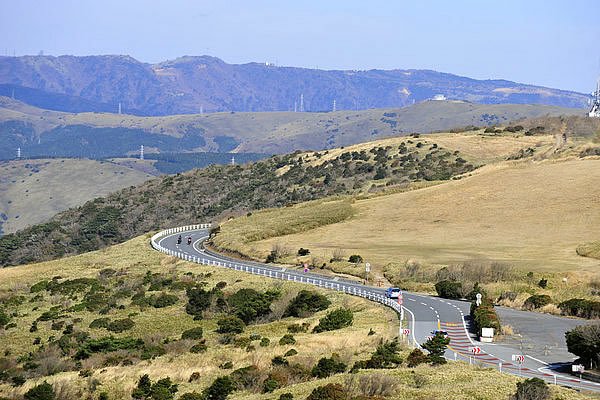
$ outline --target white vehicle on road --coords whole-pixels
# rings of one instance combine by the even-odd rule
[[[391,287],[392,288],[388,288],[385,293],[387,298],[392,298],[396,299],[400,297],[401,291],[399,288],[395,288]]]

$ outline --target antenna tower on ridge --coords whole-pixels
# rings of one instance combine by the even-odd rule
[[[21,149],[19,146],[17,149],[17,159],[20,159],[21,157]]]
[[[122,113],[122,106],[120,101],[118,104],[118,114],[121,115]]]
[[[140,157],[139,155],[140,160],[144,160],[144,147],[142,144],[140,147]]]
[[[600,118],[600,78],[598,79],[596,89],[592,94],[592,105],[591,109],[588,114],[589,117]]]
[[[304,112],[304,98],[302,93],[300,96],[300,112]]]
[[[333,101],[332,112],[336,112],[336,100],[334,99]]]

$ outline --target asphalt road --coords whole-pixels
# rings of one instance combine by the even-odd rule
[[[563,333],[586,322],[537,313],[520,311],[499,307],[498,314],[503,323],[509,323],[521,337],[500,343],[482,343],[469,331],[469,302],[450,300],[403,291],[404,328],[410,329],[409,336],[402,338],[415,346],[425,342],[435,329],[440,328],[447,331],[451,341],[446,357],[451,360],[459,360],[500,369],[504,372],[525,377],[539,377],[549,382],[580,389],[600,392],[600,384],[580,379],[557,371],[575,358],[567,352]],[[310,284],[364,297],[385,304],[400,312],[400,307],[396,301],[385,298],[385,290],[337,277],[329,277],[270,264],[265,264],[234,259],[205,250],[202,245],[208,237],[208,229],[199,229],[195,226],[178,228],[161,232],[153,237],[153,248],[193,262],[230,268],[275,279],[281,279]],[[512,361],[512,355],[524,355],[524,363],[519,363]],[[177,238],[180,234],[184,240],[178,245]],[[188,246],[186,238],[192,237],[192,243]],[[476,355],[473,348],[479,348]]]

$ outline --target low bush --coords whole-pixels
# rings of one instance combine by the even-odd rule
[[[327,309],[331,303],[325,296],[314,291],[306,290],[301,290],[294,299],[290,302],[283,315],[285,317],[293,316],[294,317],[305,317],[313,314],[313,313]]]
[[[478,334],[482,334],[481,333],[482,328],[493,328],[497,334],[500,330],[500,323],[493,304],[490,299],[484,298],[480,306],[478,306],[474,303],[471,304],[470,315]]]
[[[481,294],[482,298],[486,298],[487,296],[487,292],[482,288],[480,286],[478,282],[476,282],[473,288],[465,297],[467,300],[471,301],[475,301],[477,298],[477,294]]]
[[[358,264],[362,262],[363,262],[363,260],[362,256],[358,255],[351,255],[348,260],[351,263]]]
[[[279,396],[279,400],[293,400],[293,394],[288,392],[287,393],[283,393]]]
[[[353,321],[353,314],[351,310],[340,308],[329,312],[325,317],[320,319],[318,324],[313,330],[314,333],[318,333],[326,331],[330,331],[344,328],[352,325]]]
[[[189,339],[194,340],[198,340],[202,338],[203,336],[203,331],[202,327],[196,327],[187,330],[182,333],[181,338],[182,340]]]
[[[543,307],[551,303],[552,301],[551,297],[547,295],[533,295],[531,296],[525,300],[523,307],[528,310],[531,310]]]
[[[423,353],[420,349],[416,348],[411,351],[407,357],[406,362],[407,360],[407,367],[412,368],[424,363],[427,363],[429,360],[426,354]]]
[[[132,393],[132,399],[139,400],[172,400],[175,394],[178,390],[178,385],[173,383],[169,377],[161,379],[154,383],[153,384],[147,373],[146,375],[141,376],[136,387]]]
[[[265,337],[263,337],[260,341],[259,345],[262,347],[268,347],[270,344],[270,339]]]
[[[52,386],[48,382],[43,382],[43,383],[32,388],[27,391],[24,395],[24,400],[54,400],[56,396]]]
[[[285,334],[281,339],[280,337],[279,344],[282,345],[292,345],[296,343],[296,341],[292,334]]]
[[[550,391],[548,386],[546,382],[539,378],[531,378],[517,383],[517,390],[513,397],[514,400],[544,400],[550,398]]]
[[[558,306],[560,308],[563,315],[574,316],[582,318],[594,319],[595,318],[600,318],[600,302],[591,300],[583,299],[570,299],[560,303]]]
[[[204,340],[196,344],[190,348],[190,353],[202,353],[206,351],[208,347],[207,346]]]
[[[349,394],[345,388],[341,384],[333,383],[329,383],[329,384],[315,388],[307,398],[306,400],[346,400]]]
[[[313,377],[321,378],[325,378],[335,374],[345,372],[347,365],[339,360],[339,359],[336,355],[332,355],[332,357],[328,358],[324,357],[320,359],[316,365],[312,368],[311,373]]]
[[[119,333],[123,332],[132,328],[135,326],[135,322],[128,318],[124,318],[126,319],[121,319],[110,322],[106,328],[108,330],[112,332]]]
[[[161,295],[153,295],[147,298],[147,303],[155,308],[162,308],[170,306],[176,304],[178,300],[178,296],[164,293],[159,294]]]
[[[352,371],[356,371],[360,369],[380,369],[384,368],[388,369],[397,367],[403,362],[399,354],[399,344],[397,340],[393,340],[391,341],[381,342],[377,347],[374,353],[372,353],[370,359],[356,362],[352,368]]]
[[[117,338],[111,337],[107,337],[96,339],[87,339],[82,345],[74,357],[79,360],[87,358],[94,353],[104,353],[122,350],[138,350],[144,348],[144,343],[141,339],[131,338],[132,337]]]
[[[308,249],[300,248],[297,253],[298,256],[305,256],[310,254],[310,250]]]
[[[235,334],[242,333],[245,327],[245,323],[239,318],[235,316],[226,316],[219,319],[217,322],[218,329],[217,330],[218,333],[230,333]]]
[[[94,329],[100,328],[104,328],[106,329],[110,323],[110,318],[109,318],[103,317],[105,318],[99,318],[94,320],[89,324],[89,328]]]
[[[306,324],[291,324],[287,326],[287,331],[290,333],[297,333],[306,332],[308,328],[308,325]]]
[[[585,325],[580,325],[565,333],[566,342],[568,351],[579,357],[581,362],[592,367],[599,368],[600,366],[600,323]]]
[[[448,299],[460,299],[462,290],[462,284],[459,282],[448,280],[442,280],[444,281],[436,282],[435,287],[436,291],[440,297]]]
[[[194,316],[194,319],[201,319],[203,313],[211,304],[212,296],[211,292],[198,287],[189,288],[185,291],[188,298],[188,302],[186,306],[186,313]]]
[[[184,394],[177,399],[181,400],[204,400],[204,396],[202,394],[195,392],[189,392]]]
[[[267,315],[271,312],[270,307],[274,297],[271,293],[261,293],[253,289],[247,288],[239,290],[228,298],[227,302],[232,309],[233,313],[246,324],[249,324],[258,318]]]
[[[240,368],[233,371],[229,376],[232,379],[236,386],[234,387],[240,390],[247,389],[257,389],[260,387],[260,383],[265,376],[261,372],[256,366],[252,365],[246,367]]]
[[[271,365],[276,366],[280,366],[285,365],[285,366],[289,365],[289,362],[282,356],[275,356],[271,361]]]
[[[284,355],[284,357],[289,357],[294,356],[298,354],[298,351],[292,348],[293,349],[289,349]]]

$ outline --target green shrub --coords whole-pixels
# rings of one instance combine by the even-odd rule
[[[280,383],[275,379],[273,379],[270,375],[263,383],[262,393],[271,393],[277,389],[280,388]]]
[[[202,338],[203,336],[203,331],[202,327],[196,327],[187,330],[182,333],[181,338],[181,339],[186,340],[184,339],[198,340]]]
[[[416,348],[411,351],[407,357],[407,367],[412,368],[424,363],[428,362],[428,358],[420,349]]]
[[[89,328],[93,329],[102,328],[108,328],[109,322],[110,324],[110,319],[105,317],[101,318],[99,318],[94,320],[90,323]]]
[[[179,400],[204,400],[204,398],[202,394],[195,392],[187,392],[189,393],[184,393],[183,395],[179,397]]]
[[[225,400],[229,394],[231,394],[236,388],[234,380],[228,376],[223,376],[215,379],[212,384],[203,391],[203,396],[205,400]]]
[[[470,314],[475,327],[478,333],[481,334],[482,328],[493,328],[496,332],[500,332],[500,323],[493,304],[490,299],[484,298],[480,306],[476,306],[476,302],[471,304]]]
[[[533,295],[531,296],[525,300],[524,304],[524,308],[528,310],[531,310],[543,307],[551,303],[552,301],[551,297],[547,295]]]
[[[233,371],[229,376],[236,384],[236,388],[241,390],[246,389],[250,389],[257,388],[260,381],[264,378],[262,373],[256,366],[253,365],[241,368],[240,368]]]
[[[370,359],[356,362],[352,368],[352,372],[360,369],[389,369],[398,367],[403,362],[399,354],[399,344],[397,340],[393,340],[380,343],[371,355]]]
[[[292,348],[293,349],[289,349],[284,355],[284,357],[289,357],[294,356],[298,354],[297,350],[296,350]]]
[[[188,303],[186,306],[186,313],[193,315],[197,319],[202,319],[202,314],[211,304],[211,292],[205,290],[201,288],[195,287],[193,288],[189,288],[185,291],[188,298]]]
[[[176,304],[179,298],[175,295],[165,294],[167,293],[162,293],[157,296],[153,295],[147,298],[147,303],[155,308],[162,308],[170,306]]]
[[[439,296],[443,298],[452,299],[461,299],[462,284],[459,282],[448,280],[444,280],[435,284],[435,288]]]
[[[363,262],[363,260],[362,256],[358,255],[351,255],[348,261],[351,263],[357,264]]]
[[[47,289],[49,282],[50,281],[44,280],[42,281],[35,283],[37,284],[32,285],[30,289],[30,293],[35,293],[39,292],[44,291]]]
[[[574,316],[591,319],[596,318],[600,318],[600,302],[584,299],[570,299],[560,303],[558,306],[561,310],[563,315]]]
[[[115,338],[111,336],[97,339],[87,339],[81,346],[74,359],[83,359],[87,358],[94,353],[104,353],[122,350],[136,350],[144,348],[144,342],[140,339],[128,337],[122,338]]]
[[[293,400],[293,394],[288,392],[287,393],[283,393],[279,396],[279,400]]]
[[[208,347],[207,346],[204,340],[203,341],[197,344],[196,344],[190,348],[190,352],[193,353],[201,353],[206,351]]]
[[[590,365],[597,368],[600,367],[600,323],[578,326],[571,330],[565,333],[565,335],[568,351],[578,356],[585,365]]]
[[[309,249],[300,248],[297,253],[298,256],[305,256],[311,253]]]
[[[285,334],[281,339],[280,337],[279,344],[282,345],[292,345],[296,343],[296,341],[292,334]]]
[[[134,327],[135,325],[134,321],[128,318],[124,318],[126,319],[121,319],[113,321],[109,323],[106,329],[112,332],[119,333],[123,332],[130,329]]]
[[[261,293],[253,289],[247,288],[239,290],[228,298],[227,301],[235,315],[247,324],[251,323],[260,317],[267,315],[271,312],[270,307],[273,297],[267,293]]]
[[[314,291],[305,290],[301,290],[294,299],[290,302],[283,315],[285,317],[291,316],[296,317],[305,317],[319,311],[327,309],[331,303],[325,296]]]
[[[289,362],[282,356],[275,356],[271,361],[271,365],[276,366],[280,366],[285,365],[285,366],[289,365]]]
[[[178,390],[178,385],[172,383],[171,379],[169,377],[161,379],[154,383],[150,380],[149,376],[146,374],[139,378],[137,387],[132,391],[132,399],[139,400],[173,400],[175,394]]]
[[[538,286],[541,288],[545,289],[547,287],[548,281],[547,279],[543,278],[538,282]]]
[[[218,329],[217,330],[218,333],[230,333],[235,334],[242,333],[245,327],[245,323],[239,318],[235,316],[226,316],[219,319],[217,322]]]
[[[513,398],[516,400],[544,400],[550,398],[550,391],[548,386],[546,382],[539,378],[531,378],[524,381],[517,383],[517,390]]]
[[[0,327],[2,327],[10,322],[11,318],[11,316],[7,314],[4,310],[0,308]]]
[[[314,333],[318,333],[326,331],[330,331],[344,328],[352,325],[353,321],[353,314],[351,310],[340,308],[329,312],[325,317],[320,319],[319,323],[313,330]]]
[[[438,331],[433,337],[420,346],[429,352],[428,357],[429,361],[433,364],[444,364],[448,361],[443,356],[451,339],[440,333]]]
[[[313,377],[321,378],[325,378],[335,374],[345,372],[347,367],[345,363],[341,362],[337,356],[333,355],[332,357],[328,358],[324,357],[320,359],[316,365],[312,368],[311,373]]]
[[[263,337],[260,341],[259,345],[262,347],[268,347],[270,344],[270,339],[265,337]]]
[[[348,396],[348,392],[346,390],[342,385],[338,384],[331,383],[326,385],[315,388],[307,398],[307,400],[346,400]]]
[[[482,298],[487,298],[487,292],[482,288],[480,286],[478,282],[476,282],[473,288],[465,297],[467,300],[471,301],[475,301],[477,298],[477,294],[481,294]]]
[[[56,397],[52,386],[46,382],[41,384],[34,387],[27,391],[24,395],[24,400],[54,400]]]

